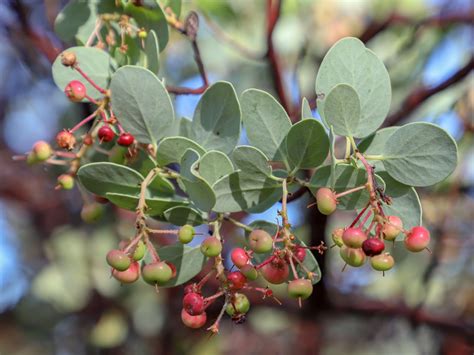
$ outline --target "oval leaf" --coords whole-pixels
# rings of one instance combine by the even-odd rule
[[[111,89],[112,107],[114,112],[124,129],[134,135],[137,140],[141,143],[146,143],[155,145],[159,139],[163,137],[163,133],[166,128],[174,123],[174,115],[171,100],[164,86],[158,78],[151,72],[147,69],[135,66],[124,66],[118,70],[113,76],[110,84]]]
[[[325,100],[324,109],[324,116],[326,123],[330,126],[332,126],[335,134],[343,136],[355,136],[360,118],[360,101],[357,93],[350,85],[344,84],[339,84],[330,91]]]
[[[438,126],[429,123],[417,122],[405,125],[396,130],[387,140],[383,152],[383,163],[386,170],[394,179],[404,184],[412,186],[427,186],[435,184],[447,178],[454,170],[457,164],[457,149],[456,142],[448,133]]]
[[[179,207],[174,207],[169,209],[164,212],[164,216],[167,221],[175,225],[182,226],[188,224],[195,226],[204,224],[205,222],[201,212],[193,208],[189,207],[181,206],[177,206]]]
[[[200,100],[196,109],[192,123],[191,138],[198,142],[206,149],[212,149],[219,150],[227,154],[231,152],[237,144],[240,136],[241,118],[240,107],[235,90],[231,84],[227,82],[217,82],[208,88]]]
[[[358,144],[358,148],[360,152],[369,155],[380,155],[383,153],[386,142],[389,138],[399,127],[386,127],[369,136],[364,139]],[[385,170],[385,168],[381,160],[371,160],[370,163],[375,167],[375,171],[379,172]]]
[[[157,161],[160,166],[164,166],[173,163],[180,162],[184,154],[187,149],[192,149],[200,154],[204,154],[205,150],[200,145],[188,138],[178,136],[174,137],[168,137],[164,139],[158,144],[156,157]]]
[[[159,52],[160,54],[158,39],[155,31],[151,30],[148,34],[145,43],[145,54],[146,60],[145,67],[155,74],[158,74],[159,68]]]
[[[212,186],[215,182],[224,176],[229,174],[233,172],[234,168],[232,163],[228,157],[224,153],[217,151],[213,150],[204,154],[200,160],[199,165],[199,172],[202,177]]]
[[[78,171],[77,176],[81,184],[90,192],[100,196],[105,196],[108,192],[131,194],[138,194],[140,191],[140,185],[144,179],[144,178],[141,174],[134,170],[125,166],[113,163],[103,162],[97,162],[84,165]]]

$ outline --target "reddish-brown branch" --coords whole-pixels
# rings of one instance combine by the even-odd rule
[[[434,87],[420,87],[411,92],[404,101],[399,110],[389,116],[385,121],[383,126],[391,126],[396,124],[401,121],[418,108],[425,101],[432,96],[446,89],[450,86],[457,83],[466,77],[474,68],[474,60],[472,57],[469,62],[450,77]]]
[[[281,0],[267,0],[267,12],[266,10],[267,26],[266,36],[267,44],[267,52],[265,56],[269,62],[276,91],[281,104],[287,113],[291,116],[292,107],[289,101],[284,87],[282,67],[278,56],[273,45],[272,36],[280,15],[281,5]]]
[[[167,91],[170,93],[178,95],[199,95],[203,93],[208,87],[209,86],[205,85],[198,88],[192,88],[173,86],[166,86]]]

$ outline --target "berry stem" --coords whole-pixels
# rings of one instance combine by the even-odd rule
[[[147,235],[145,235],[145,243],[151,255],[153,262],[159,262],[160,260],[159,256],[154,246],[151,242]]]
[[[294,278],[294,279],[298,279],[299,278],[293,261],[292,255],[290,255],[289,261],[290,265]]]
[[[76,158],[76,153],[70,152],[58,151],[54,151],[54,153],[53,154],[58,157],[60,157],[72,159]]]
[[[350,228],[352,228],[359,220],[368,208],[370,205],[370,203],[368,203],[359,213],[349,227]]]
[[[123,251],[126,253],[127,253],[131,250],[138,244],[142,237],[142,234],[137,234],[131,241]]]
[[[77,64],[75,66],[74,64],[74,69],[86,80],[97,90],[102,94],[106,95],[107,93],[107,91],[96,84]]]
[[[92,113],[92,114],[85,118],[77,124],[71,129],[69,130],[72,134],[73,133],[78,129],[87,123],[94,119],[98,112],[98,110],[97,110]]]
[[[211,305],[214,301],[225,294],[224,291],[220,291],[213,295],[206,298],[204,298],[205,308],[206,308]]]
[[[208,272],[196,285],[197,290],[199,290],[200,291],[205,284],[210,278],[213,274],[215,270],[212,270]]]
[[[152,234],[170,234],[177,235],[179,232],[180,231],[175,229],[173,230],[158,230],[154,229],[146,228],[146,231]]]
[[[372,210],[369,210],[365,217],[364,218],[359,224],[360,227],[364,226],[365,224],[368,220],[372,214]]]
[[[255,267],[257,269],[259,269],[273,261],[275,258],[275,256],[271,256],[271,257],[267,259],[260,264]]]
[[[347,190],[335,195],[336,198],[339,198],[355,192],[365,189],[367,189],[367,184],[363,184],[365,185],[360,186]]]
[[[208,330],[215,334],[217,334],[219,331],[219,324],[223,316],[227,306],[230,302],[229,300],[230,296],[226,294],[226,298],[223,306],[215,322],[208,328],[206,329]]]

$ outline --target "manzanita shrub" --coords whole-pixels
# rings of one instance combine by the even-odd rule
[[[95,195],[98,201],[107,201],[119,207],[136,213],[136,234],[120,243],[103,258],[112,268],[111,275],[124,285],[141,279],[157,288],[184,286],[182,321],[187,327],[200,328],[207,323],[206,309],[214,302],[222,301],[222,311],[208,329],[217,333],[221,318],[226,313],[237,323],[242,322],[250,308],[248,292],[259,292],[264,297],[273,297],[272,289],[251,285],[260,275],[270,284],[287,283],[289,296],[301,301],[309,297],[322,276],[312,250],[324,252],[325,246],[306,246],[295,234],[287,213],[288,195],[297,188],[308,188],[315,197],[317,209],[328,216],[337,209],[357,212],[353,222],[332,231],[333,242],[346,265],[359,267],[369,262],[373,269],[384,272],[394,267],[395,261],[387,250],[397,238],[403,238],[407,251],[420,252],[429,248],[430,232],[422,226],[422,212],[416,188],[436,184],[450,175],[457,164],[457,147],[452,137],[435,124],[416,122],[402,126],[379,129],[389,111],[391,99],[390,79],[382,61],[357,38],[343,38],[330,49],[318,70],[315,88],[321,122],[313,118],[308,102],[303,99],[300,120],[293,124],[280,104],[269,93],[251,88],[238,96],[231,82],[215,82],[202,95],[192,120],[175,117],[172,100],[162,78],[158,78],[159,54],[168,42],[168,25],[179,29],[180,1],[169,1],[164,12],[158,3],[139,5],[125,1],[77,1],[70,2],[55,21],[58,34],[64,41],[76,41],[79,46],[69,48],[58,56],[52,67],[54,81],[72,102],[90,102],[94,112],[75,126],[58,132],[54,148],[46,142],[37,142],[25,159],[30,163],[58,164],[66,169],[58,178],[58,188],[72,189],[75,183]],[[247,247],[233,249],[229,255],[236,269],[226,269],[223,256],[224,236],[220,230],[226,222],[246,231]],[[260,213],[280,201],[282,206],[272,222],[258,221],[245,225],[231,217],[234,212]],[[198,246],[188,246],[196,234],[194,226],[209,225],[210,235]],[[176,244],[163,247],[150,242],[153,234],[176,235]],[[344,156],[335,157],[334,144],[338,136],[347,142]],[[150,227],[152,219],[178,226],[170,230],[157,230]],[[213,264],[211,271],[195,282],[190,281],[203,269],[209,258]],[[82,218],[97,219],[100,214],[86,204]],[[204,295],[204,285],[214,277],[220,286]],[[238,145],[243,124],[250,145]],[[76,14],[89,13],[88,22],[78,23]],[[88,125],[87,133],[78,135],[78,128]]]

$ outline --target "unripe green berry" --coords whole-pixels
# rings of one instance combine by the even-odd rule
[[[82,210],[81,211],[81,217],[84,222],[89,223],[95,223],[101,219],[103,217],[104,213],[104,208],[101,204],[94,202],[93,203],[89,203],[83,206]]]
[[[401,219],[399,217],[395,216],[387,216],[388,221],[383,224],[382,232],[385,240],[391,241],[395,240],[402,230],[403,228],[403,223]]]
[[[372,268],[378,271],[387,271],[391,269],[394,265],[395,262],[393,257],[388,253],[384,253],[379,255],[371,257],[371,264]]]
[[[250,307],[250,303],[246,295],[239,293],[235,293],[233,298],[231,302],[227,305],[226,310],[227,314],[232,317],[237,314],[245,314],[249,311]]]
[[[43,141],[37,141],[33,146],[32,152],[36,155],[36,160],[40,162],[47,161],[45,160],[49,159],[53,152],[51,147],[47,142]]]
[[[337,206],[337,202],[336,195],[331,189],[327,188],[320,188],[316,193],[316,200],[318,209],[321,213],[325,215],[329,215],[331,214],[336,210]]]
[[[363,243],[367,238],[366,234],[361,228],[357,227],[351,227],[346,229],[343,233],[342,238],[343,243],[347,246],[351,248],[361,248]]]
[[[290,281],[288,285],[288,292],[289,296],[293,298],[297,298],[306,299],[312,294],[313,290],[312,282],[310,280],[306,279],[296,279],[291,281]]]
[[[344,232],[344,229],[342,228],[337,228],[332,232],[331,236],[334,243],[339,247],[343,246],[344,242],[343,244],[342,236]]]
[[[63,189],[66,190],[71,190],[74,186],[74,179],[71,175],[67,174],[62,174],[57,178],[58,186],[58,187]]]
[[[254,229],[250,234],[248,238],[250,247],[254,252],[259,254],[266,253],[270,252],[273,248],[273,239],[269,233],[263,230],[259,229]]]
[[[189,243],[193,240],[195,233],[193,226],[189,225],[183,225],[179,230],[178,235],[178,239],[181,243],[185,244]]]
[[[217,256],[221,253],[222,249],[222,243],[215,237],[209,237],[203,241],[200,248],[202,253],[206,256],[209,257],[215,257]]]
[[[258,272],[255,267],[249,264],[246,264],[240,268],[241,273],[249,280],[252,281],[257,279],[258,277]]]
[[[131,263],[130,257],[124,252],[122,250],[118,250],[114,249],[116,250],[110,250],[107,255],[106,258],[108,264],[113,268],[119,271],[124,271],[128,269],[130,267]]]
[[[142,277],[144,281],[150,284],[155,285],[155,284],[160,285],[164,284],[171,279],[173,274],[172,270],[166,262],[162,261],[160,262],[153,262],[144,266],[142,270]]]
[[[36,154],[32,151],[28,153],[26,161],[28,165],[33,165],[40,162],[37,158]]]
[[[146,247],[144,243],[140,240],[137,244],[136,246],[133,254],[132,257],[135,261],[137,261],[141,260],[144,256],[146,251]]]
[[[343,260],[349,265],[354,267],[358,267],[362,266],[365,262],[366,260],[366,256],[362,249],[360,248],[350,248],[344,245],[340,248],[340,255]]]

